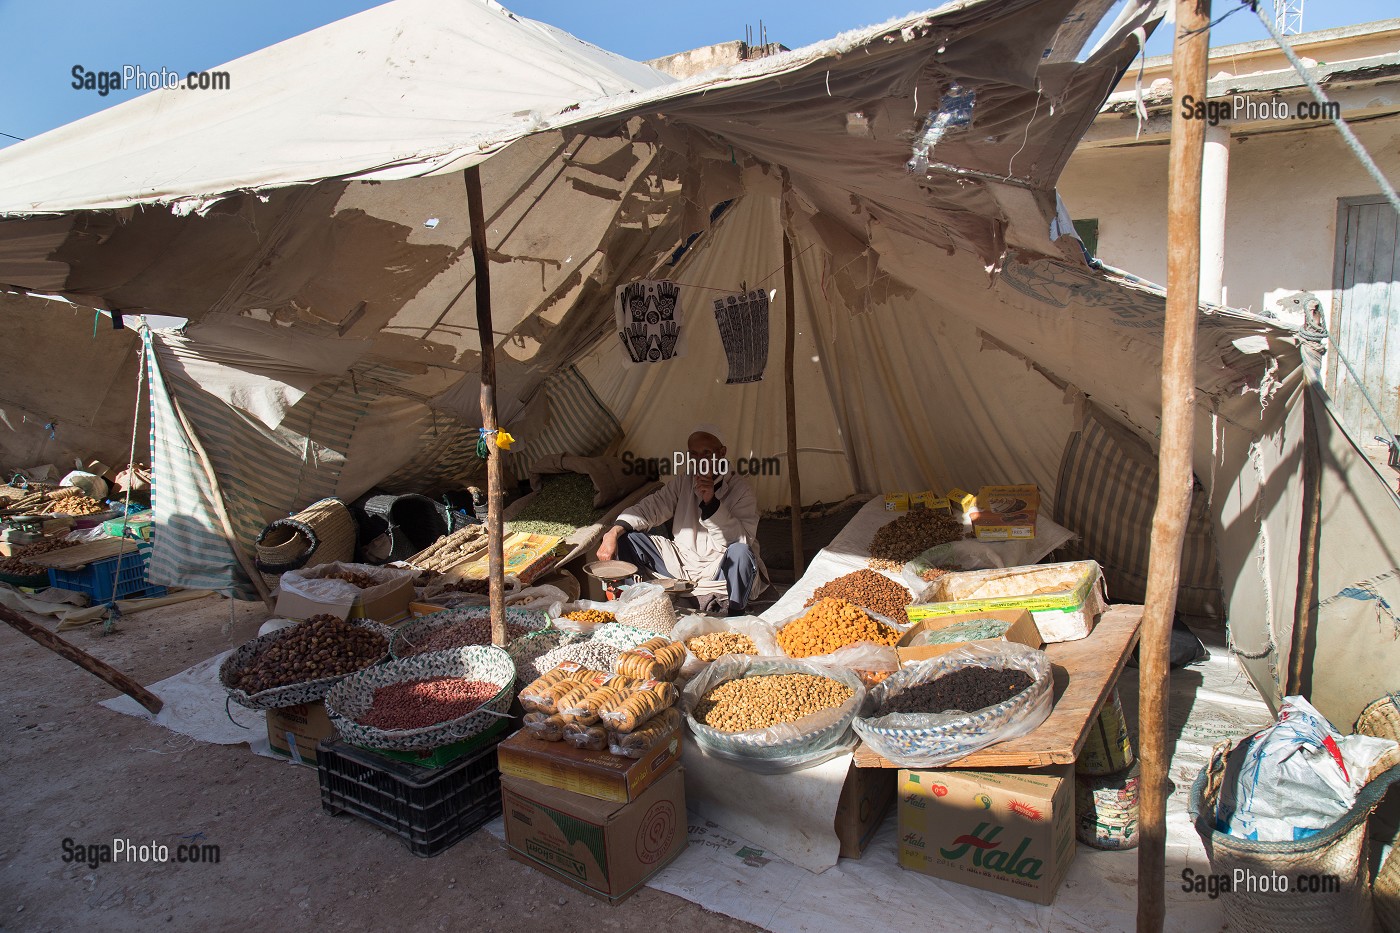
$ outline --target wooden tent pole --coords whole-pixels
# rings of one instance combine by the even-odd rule
[[[1199,307],[1201,187],[1206,120],[1183,117],[1183,107],[1173,108],[1169,156],[1168,251],[1166,314],[1163,340],[1161,437],[1159,455],[1159,492],[1154,514],[1140,652],[1140,791],[1137,930],[1152,933],[1162,930],[1165,914],[1165,880],[1166,804],[1170,750],[1167,743],[1170,638],[1180,576],[1181,556],[1192,497],[1196,322]],[[1173,93],[1178,102],[1189,96],[1196,101],[1206,100],[1210,0],[1175,0],[1175,37],[1173,55]]]
[[[480,168],[474,165],[463,171],[468,198],[471,250],[474,262],[476,310],[480,349],[480,405],[483,429],[487,432],[487,490],[488,572],[492,643],[500,647],[507,643],[504,597],[503,532],[502,511],[503,498],[501,457],[494,433],[498,429],[496,402],[496,378],[490,283]]]
[[[794,579],[799,579],[803,575],[805,563],[802,539],[802,520],[796,418],[795,377],[795,295],[792,245],[788,232],[783,230],[783,259],[785,306],[784,376],[786,401],[787,457],[791,513],[791,539]]]
[[[127,675],[76,647],[53,633],[6,607],[0,606],[0,618],[26,636],[98,677],[134,700],[153,714],[158,714],[163,707],[163,701]]]

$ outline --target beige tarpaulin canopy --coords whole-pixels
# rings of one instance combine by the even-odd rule
[[[462,168],[480,163],[485,192],[504,425],[522,439],[525,459],[571,445],[667,457],[695,421],[718,422],[733,453],[782,456],[785,412],[776,352],[765,380],[730,386],[712,299],[743,289],[780,290],[784,230],[794,243],[799,456],[806,501],[870,492],[1035,481],[1067,525],[1057,493],[1076,484],[1104,490],[1096,511],[1112,517],[1100,557],[1130,578],[1133,555],[1146,553],[1145,531],[1124,521],[1133,491],[1122,442],[1101,477],[1085,443],[1105,423],[1147,449],[1157,434],[1163,300],[1159,289],[1087,263],[1053,191],[1058,173],[1137,47],[1152,4],[1131,2],[1094,50],[1082,49],[1088,29],[1112,4],[1098,0],[968,1],[679,82],[477,0],[399,0],[231,63],[228,92],[159,91],[0,153],[0,284],[125,313],[165,313],[191,319],[184,338],[158,334],[152,343],[170,387],[224,469],[246,474],[261,444],[296,483],[240,476],[247,487],[224,491],[240,532],[319,493],[350,497],[444,457],[452,420],[478,425],[475,314]],[[1199,358],[1200,585],[1230,617],[1234,648],[1271,702],[1284,691],[1299,589],[1305,341],[1295,331],[1249,313],[1202,309]],[[1386,688],[1400,663],[1400,539],[1395,498],[1317,401],[1315,427],[1323,442],[1324,520],[1312,606],[1317,661],[1309,668],[1315,704],[1341,722]],[[682,283],[686,354],[674,362],[630,367],[614,324],[613,290],[646,277]],[[784,503],[784,477],[757,479],[764,505]],[[781,347],[781,314],[773,313],[769,345]]]

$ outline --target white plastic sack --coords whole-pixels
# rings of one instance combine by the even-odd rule
[[[673,605],[663,586],[653,583],[639,583],[625,587],[618,599],[610,603],[619,623],[663,635],[669,635],[677,621]]]
[[[582,599],[572,602],[566,602],[560,608],[560,612],[555,618],[554,626],[560,629],[576,632],[592,632],[600,623],[587,623],[562,617],[569,613],[591,610],[615,614],[615,602],[602,602]]]
[[[1366,784],[1371,768],[1397,744],[1392,740],[1360,735],[1341,736],[1326,718],[1300,696],[1285,697],[1276,724],[1258,733],[1246,748],[1237,782],[1224,785],[1218,817],[1218,828],[1234,837],[1264,842],[1304,839],[1330,826],[1351,808],[1359,791]]]
[[[109,489],[108,483],[102,478],[89,472],[76,470],[66,475],[60,482],[59,486],[79,488],[91,498],[100,502],[107,497]]]
[[[357,563],[332,562],[283,573],[280,578],[280,589],[319,602],[340,603],[359,597],[367,602],[384,595],[404,580],[415,578],[419,572],[414,568],[378,567]],[[358,587],[348,581],[339,579],[326,579],[326,575],[342,571],[361,574],[376,582],[369,588]]]
[[[914,596],[914,603],[929,601],[925,597],[930,584],[919,575],[922,571],[933,568],[967,572],[1037,564],[1048,555],[1075,537],[1074,533],[1041,515],[1037,515],[1035,539],[991,542],[968,539],[934,546],[903,566],[899,579]]]
[[[558,588],[548,584],[520,589],[506,596],[505,604],[510,607],[542,611],[552,619],[560,615],[563,607],[568,601],[568,595]]]
[[[936,768],[992,745],[1030,733],[1045,721],[1054,706],[1052,668],[1045,652],[1012,642],[987,645],[971,644],[907,666],[871,689],[862,716],[856,716],[852,726],[865,743],[880,755],[904,768]],[[879,717],[870,716],[889,698],[960,669],[975,666],[1001,670],[1012,669],[1024,671],[1032,677],[1032,686],[1001,703],[977,711],[948,711],[941,713],[890,713]]]
[[[684,644],[688,639],[717,632],[733,632],[746,635],[754,642],[759,656],[782,656],[776,641],[777,629],[773,624],[754,616],[718,617],[699,615],[690,615],[680,620],[669,635],[672,641]],[[687,680],[695,676],[711,662],[702,661],[687,648],[686,659],[678,676]]]

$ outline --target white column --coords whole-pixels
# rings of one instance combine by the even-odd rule
[[[1226,124],[1206,127],[1202,175],[1201,233],[1201,268],[1199,292],[1200,301],[1218,305],[1224,303],[1224,286],[1226,215],[1230,130]]]

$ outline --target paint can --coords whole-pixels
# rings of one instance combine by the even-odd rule
[[[1118,690],[1115,688],[1110,698],[1104,705],[1091,727],[1083,749],[1076,760],[1076,774],[1090,777],[1117,774],[1132,765],[1135,759],[1131,744]]]
[[[1113,850],[1131,849],[1138,845],[1138,827],[1139,763],[1117,774],[1102,776],[1076,775],[1076,836],[1082,842],[1094,848]]]

